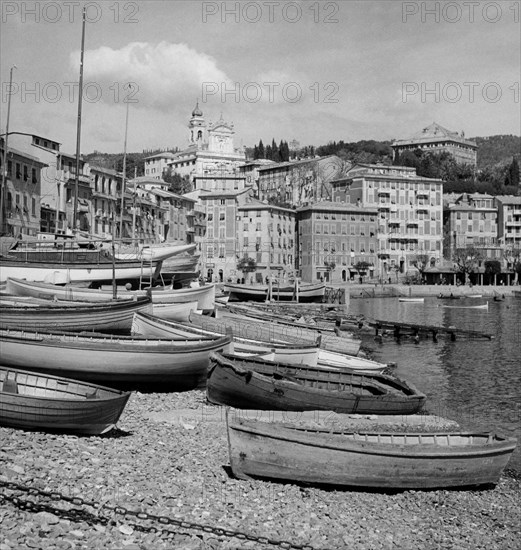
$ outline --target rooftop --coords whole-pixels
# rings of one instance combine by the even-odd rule
[[[466,145],[466,146],[477,149],[477,145],[475,142],[466,139],[463,130],[460,135],[457,132],[449,130],[435,122],[432,123],[432,124],[424,128],[409,138],[394,141],[392,145],[394,147],[405,145],[447,141],[451,141]]]

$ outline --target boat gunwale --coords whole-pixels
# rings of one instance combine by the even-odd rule
[[[19,374],[44,378],[51,379],[58,381],[64,381],[68,383],[73,383],[79,386],[84,386],[95,390],[99,389],[114,394],[114,396],[105,398],[92,398],[87,400],[90,402],[97,402],[116,399],[121,397],[130,398],[132,392],[103,385],[56,375],[47,374],[43,372],[20,369],[14,367],[0,366],[0,373],[5,372],[5,377],[0,377],[0,382],[5,382],[10,371],[18,375]],[[47,399],[53,401],[61,400],[70,401],[84,401],[80,399],[51,398],[27,395],[19,393],[15,394],[3,391],[3,384],[0,388],[0,393],[6,396],[16,395],[17,397],[21,397],[35,399]]]

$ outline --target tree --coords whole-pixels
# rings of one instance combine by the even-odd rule
[[[428,255],[423,253],[419,253],[412,259],[412,263],[414,266],[418,271],[422,280],[423,280],[425,270],[429,264],[429,257]]]
[[[257,267],[256,260],[245,255],[237,263],[237,270],[241,271],[246,278],[247,273],[251,273],[256,271]]]
[[[253,151],[253,159],[255,160],[259,159],[259,148],[255,144]]]
[[[520,182],[520,171],[519,164],[518,160],[514,157],[511,163],[508,168],[505,179],[504,186],[518,186]]]
[[[363,279],[363,277],[367,275],[368,270],[371,264],[365,261],[358,261],[354,266],[354,267],[358,272],[360,277]]]
[[[507,262],[507,267],[513,271],[515,276],[513,284],[515,285],[519,283],[519,279],[521,278],[521,248],[511,248],[506,251],[504,256]]]
[[[181,195],[191,191],[192,187],[189,176],[181,176],[180,174],[173,172],[172,167],[169,167],[163,176],[163,181],[169,184],[169,189],[173,192]]]
[[[329,277],[331,281],[331,283],[333,278],[332,274],[336,267],[336,262],[333,260],[325,260],[324,262],[324,266],[325,266],[330,275]]]
[[[267,158],[265,152],[265,148],[261,138],[260,142],[259,140],[258,151],[258,158],[261,159]]]
[[[280,162],[280,156],[278,147],[273,137],[271,147],[271,159],[276,162]]]
[[[487,275],[488,283],[490,284],[492,278],[495,284],[496,276],[501,273],[501,262],[497,260],[488,260],[484,262],[485,270],[485,274]]]
[[[463,248],[457,248],[454,252],[452,259],[458,272],[464,275],[465,280],[465,284],[467,284],[469,280],[469,275],[476,271],[482,258],[482,254],[480,250],[471,245]]]

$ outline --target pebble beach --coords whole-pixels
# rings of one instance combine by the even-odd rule
[[[133,393],[116,429],[102,437],[82,437],[21,431],[0,427],[0,501],[0,550],[26,548],[65,549],[184,549],[188,550],[265,548],[362,549],[519,549],[521,545],[521,479],[519,473],[507,468],[496,487],[483,489],[387,492],[339,490],[256,480],[236,480],[230,472],[224,409],[207,404],[204,390],[182,393]],[[433,417],[418,415],[416,429],[455,429],[454,423]],[[344,416],[347,424],[369,426],[375,419]],[[404,417],[391,420],[390,429],[403,429]],[[44,495],[44,491],[55,493],[54,498]],[[19,487],[36,489],[32,493]]]

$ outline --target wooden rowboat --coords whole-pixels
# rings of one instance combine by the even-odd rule
[[[288,342],[300,342],[315,343],[321,334],[320,348],[336,352],[356,356],[360,350],[361,340],[353,337],[347,332],[342,331],[340,336],[330,332],[322,333],[320,329],[316,329],[309,327],[295,326],[290,323],[282,323],[257,319],[250,317],[233,314],[223,311],[217,319],[192,313],[190,317],[190,322],[205,329],[213,329],[224,331],[223,327],[232,329],[234,335],[251,339],[269,341],[284,340]]]
[[[253,477],[287,480],[302,483],[323,484],[352,487],[370,487],[380,489],[432,489],[492,484],[496,484],[516,445],[516,440],[488,433],[354,433],[271,422],[265,422],[243,419],[227,414],[227,422],[229,450],[231,467],[235,476],[241,479]]]
[[[6,367],[0,367],[0,425],[13,428],[43,431],[63,432],[87,435],[98,435],[110,431],[117,423],[130,396],[130,393],[92,384],[83,383],[76,380],[52,376]]]
[[[226,351],[231,341],[231,336],[219,338],[204,338],[188,341],[178,341],[97,334],[50,333],[0,329],[0,344],[3,364],[35,371],[118,387],[132,388],[193,389],[205,383],[210,353],[214,351]]]
[[[400,297],[399,300],[399,302],[413,303],[422,303],[424,302],[424,298],[416,298]]]
[[[135,300],[130,300],[99,303],[75,303],[71,305],[67,302],[50,302],[35,304],[27,304],[15,303],[11,305],[5,300],[0,300],[0,328],[32,330],[85,331],[130,331],[134,312],[151,312],[152,306],[149,297],[143,297]]]
[[[465,306],[459,306],[461,305],[455,306],[451,306],[445,305],[441,306],[444,308],[451,309],[488,309],[488,301],[487,303],[479,305]]]
[[[373,414],[414,414],[422,408],[426,400],[426,396],[407,383],[389,376],[347,373],[316,368],[275,363],[258,358],[243,358],[228,354],[213,353],[210,357],[207,385],[207,398],[212,403],[246,409],[299,411],[314,410],[324,410],[342,413]]]
[[[389,370],[390,365],[385,364],[358,357],[327,351],[318,347],[319,342],[310,344],[306,343],[294,344],[281,340],[267,341],[242,338],[233,334],[233,353],[244,355],[260,355],[269,360],[292,364],[302,364],[336,370],[374,372],[378,373]],[[144,313],[137,313],[134,317],[132,328],[132,333],[148,337],[160,338],[185,339],[204,336],[222,336],[225,332],[216,330],[210,331],[191,325],[183,324],[156,318],[157,317]]]
[[[265,301],[268,296],[269,289],[268,285],[251,285],[233,284],[229,283],[224,286],[224,291],[229,293],[230,301]],[[322,302],[325,292],[325,283],[319,283],[317,284],[305,284],[299,285],[298,294],[298,302]],[[288,301],[295,300],[296,296],[296,290],[293,285],[287,286],[281,286],[273,285],[272,290],[272,300]]]
[[[64,301],[76,301],[103,302],[112,298],[112,289],[107,290],[84,288],[70,285],[62,286],[46,283],[29,281],[10,277],[7,281],[6,289],[9,294]],[[117,295],[118,299],[132,299],[150,294],[153,303],[184,303],[197,301],[199,310],[213,310],[215,297],[215,285],[209,284],[200,287],[176,289],[169,287],[153,287],[152,289],[135,291],[119,290]]]
[[[317,364],[318,358],[318,348],[316,343],[312,344],[293,345],[285,342],[276,343],[262,342],[233,336],[233,346],[230,347],[230,351],[240,351],[249,355],[272,353],[280,360],[298,364]],[[154,338],[191,339],[198,339],[202,337],[211,338],[221,338],[223,334],[181,324],[157,318],[148,314],[141,315],[137,314],[134,318],[132,326],[132,333]],[[231,329],[227,333],[232,334]]]
[[[198,302],[194,301],[195,302],[176,303],[168,304],[156,303],[152,305],[152,313],[155,317],[167,320],[189,322],[190,313],[197,310]]]

